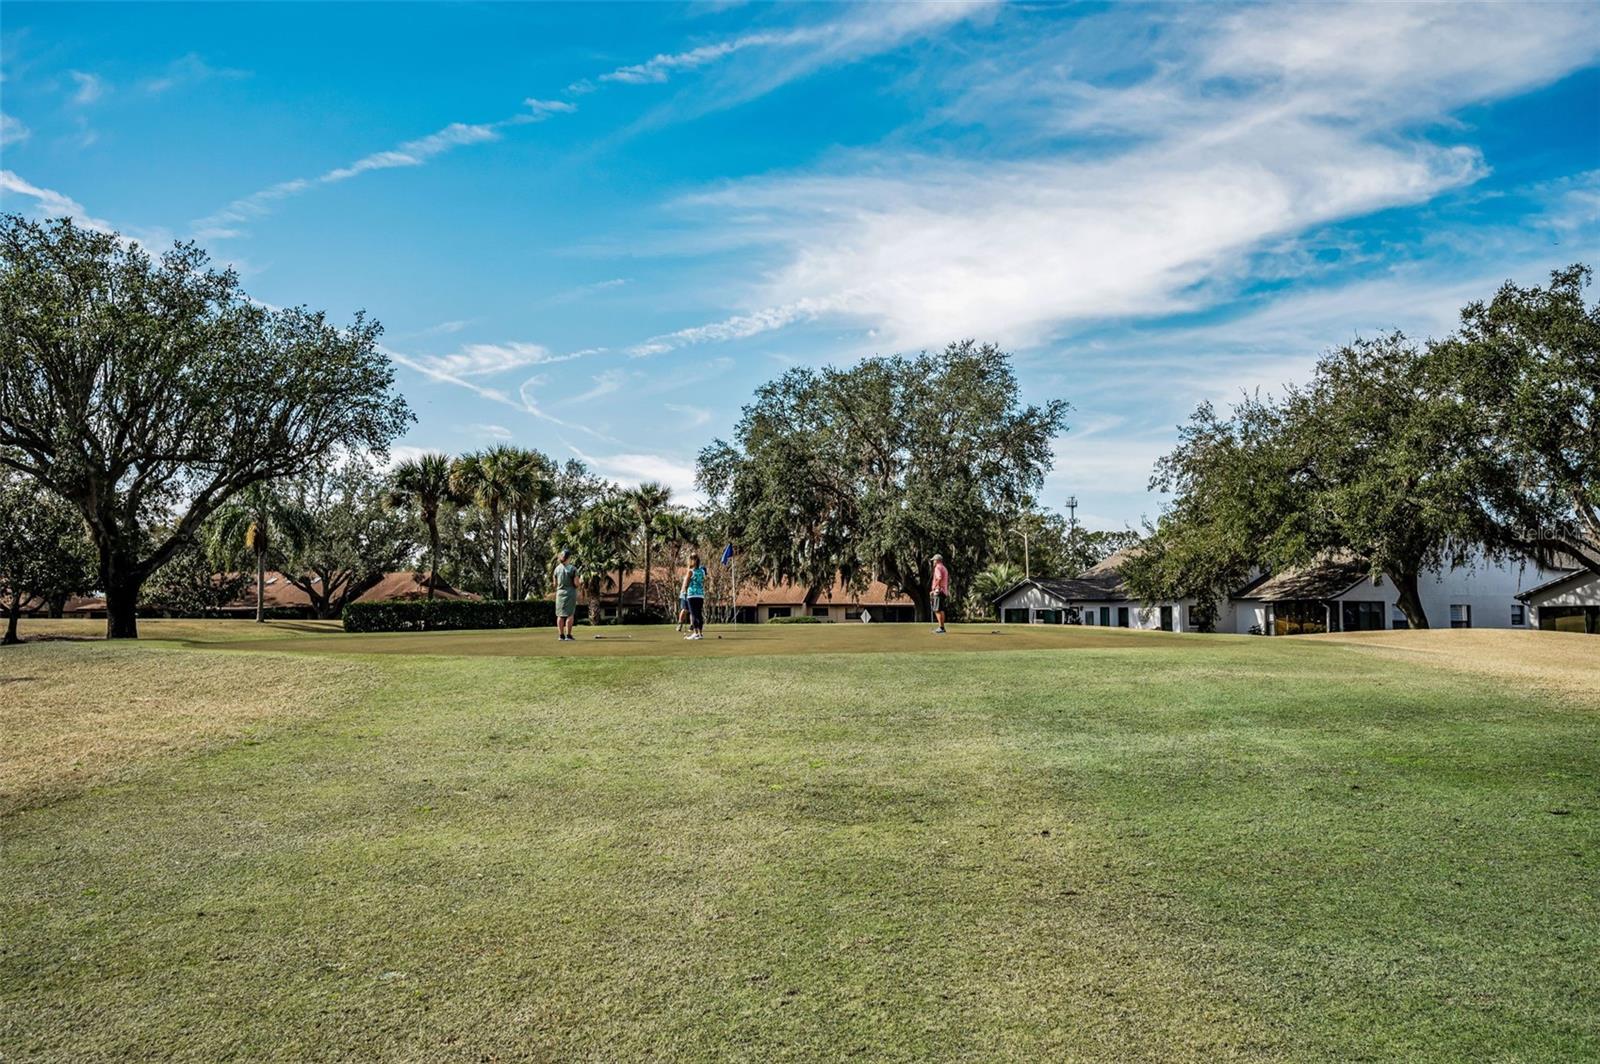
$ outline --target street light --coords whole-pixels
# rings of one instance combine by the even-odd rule
[[[1031,579],[1031,568],[1029,558],[1029,538],[1026,529],[1014,528],[1009,531],[1021,536],[1024,544],[1025,579]]]

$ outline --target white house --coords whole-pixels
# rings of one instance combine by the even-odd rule
[[[1390,580],[1372,580],[1366,562],[1347,556],[1330,558],[1313,565],[1260,578],[1235,594],[1235,631],[1242,633],[1281,634],[1395,629],[1409,626],[1397,604],[1398,596]],[[1494,560],[1479,553],[1466,566],[1428,571],[1419,579],[1419,597],[1431,628],[1523,628],[1532,624],[1527,607],[1517,596],[1562,572],[1545,569],[1528,560]]]
[[[1215,631],[1273,635],[1403,628],[1409,624],[1398,608],[1396,590],[1388,580],[1373,580],[1365,561],[1347,556],[1331,557],[1313,565],[1257,578],[1219,605]],[[1479,554],[1468,565],[1425,573],[1418,589],[1430,627],[1522,628],[1560,620],[1564,628],[1600,627],[1600,584],[1575,581],[1568,571],[1543,568],[1530,561],[1498,561]],[[1118,570],[1127,554],[1120,552],[1074,578],[1024,580],[994,599],[1002,623],[1096,624],[1175,631],[1196,631],[1192,600],[1145,603],[1130,595]],[[1549,597],[1535,603],[1520,596],[1536,592]],[[1536,609],[1551,611],[1534,620]]]
[[[1600,577],[1584,569],[1560,574],[1519,594],[1517,598],[1529,610],[1528,623],[1543,630],[1566,631],[1600,635]]]
[[[1118,552],[1073,578],[1034,578],[1021,581],[995,598],[996,611],[1002,623],[1077,624],[1173,631],[1197,631],[1191,615],[1192,599],[1147,604],[1129,595],[1119,569],[1127,552]],[[1231,631],[1231,613],[1225,608],[1217,630]]]

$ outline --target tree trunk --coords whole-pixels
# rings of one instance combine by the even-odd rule
[[[126,575],[119,575],[114,579],[105,580],[105,593],[107,612],[106,639],[137,639],[137,601],[142,581]]]
[[[47,616],[52,619],[61,619],[64,614],[64,609],[68,599],[67,595],[56,593],[49,596],[47,606]]]
[[[491,569],[493,586],[492,591],[495,595],[499,595],[499,586],[501,559],[501,539],[502,527],[499,518],[498,504],[490,506],[491,527],[493,539],[493,560]],[[510,598],[510,580],[508,572],[506,586],[506,598]],[[509,549],[506,556],[509,563]]]
[[[1419,575],[1415,572],[1408,573],[1392,573],[1388,574],[1397,591],[1397,605],[1405,616],[1412,629],[1428,629],[1430,626],[1420,599],[1419,588]]]
[[[512,598],[512,590],[514,583],[514,572],[516,553],[516,547],[514,539],[514,514],[508,512],[504,525],[505,547],[504,568],[506,599]],[[497,525],[497,535],[501,527]]]
[[[618,590],[617,593],[617,623],[622,623],[624,615],[623,598],[623,588],[624,570],[623,566],[619,564],[617,575]]]
[[[437,582],[437,560],[439,545],[439,538],[436,520],[429,520],[428,525],[430,540],[430,550],[428,584],[427,598],[432,601],[435,596],[435,586]]]
[[[265,589],[264,565],[265,561],[264,552],[257,551],[257,598],[255,623],[264,623],[265,617],[264,613],[265,607],[264,601]]]
[[[932,621],[931,594],[928,589],[918,582],[913,584],[906,591],[907,597],[911,598],[914,606],[915,620],[919,623],[928,623]]]
[[[647,612],[650,604],[649,592],[650,588],[652,545],[648,524],[645,528],[644,557],[643,607]]]
[[[18,626],[20,616],[21,594],[19,589],[13,588],[11,599],[8,610],[7,629],[3,640],[0,640],[0,645],[11,645],[19,643]]]

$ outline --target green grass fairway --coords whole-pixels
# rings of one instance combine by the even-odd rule
[[[1546,633],[1420,632],[1276,640],[974,625],[938,639],[921,626],[764,626],[688,644],[666,629],[580,629],[573,645],[547,631],[347,636],[320,625],[147,621],[141,645],[79,640],[102,622],[24,622],[24,635],[57,637],[0,652],[0,1060],[177,1060],[1507,1060],[1600,1060],[1600,640]]]

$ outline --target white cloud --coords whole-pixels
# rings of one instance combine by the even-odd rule
[[[556,355],[542,345],[524,342],[507,342],[496,344],[482,343],[468,344],[449,354],[437,356],[409,356],[408,363],[437,379],[454,381],[460,378],[491,376],[521,367],[569,360],[569,356]]]
[[[467,431],[478,436],[502,440],[508,440],[513,438],[513,432],[508,427],[490,423],[479,423],[467,426]]]
[[[461,146],[499,140],[501,127],[511,120],[497,123],[481,124],[451,123],[432,134],[401,143],[394,148],[369,154],[347,165],[331,169],[314,178],[296,178],[280,182],[234,201],[218,211],[192,223],[195,236],[202,239],[221,239],[240,235],[239,225],[268,213],[277,203],[319,186],[343,182],[364,173],[393,168],[419,166],[438,156]]]
[[[31,136],[31,130],[23,123],[11,115],[0,112],[0,146],[4,146],[22,143]]]
[[[159,95],[181,86],[201,83],[217,79],[238,79],[248,77],[248,71],[226,68],[218,68],[210,65],[196,53],[191,52],[170,63],[161,75],[146,80],[141,84],[144,90],[153,95]]]
[[[786,43],[792,35],[767,33],[749,35],[731,40],[709,44],[678,53],[660,54],[645,62],[621,67],[600,76],[598,81],[631,84],[661,83],[667,81],[670,74],[680,70],[691,70],[708,64],[749,47]]]
[[[76,86],[70,99],[73,103],[81,106],[91,104],[99,100],[104,95],[106,88],[105,81],[95,74],[69,69],[68,74]]]
[[[627,382],[628,374],[621,369],[610,369],[596,375],[592,379],[593,385],[588,389],[563,401],[568,405],[583,404],[620,391]]]
[[[750,98],[829,62],[843,61],[879,51],[964,18],[991,5],[994,0],[948,0],[942,3],[872,5],[844,18],[794,30],[754,34],[677,53],[659,55],[646,62],[620,68],[600,77],[600,81],[645,82],[665,80],[668,72],[701,66],[753,46],[768,44],[807,45],[804,55],[781,69],[767,68],[759,81],[751,81],[737,93],[719,92],[719,107]],[[239,225],[268,212],[276,203],[321,185],[339,182],[376,170],[417,166],[457,147],[501,139],[501,130],[577,111],[576,103],[527,97],[523,102],[523,110],[495,122],[476,124],[453,122],[435,133],[366,156],[314,178],[291,178],[234,201],[224,208],[193,223],[194,236],[204,239],[223,239],[240,235]],[[179,62],[184,69],[173,77],[239,75],[243,72],[214,70],[192,55]],[[569,95],[593,91],[593,83],[579,81],[568,88]]]
[[[530,117],[540,119],[556,114],[567,114],[575,112],[578,108],[572,102],[557,100],[544,100],[530,97],[524,100],[524,105],[528,110]]]
[[[572,452],[595,471],[626,486],[633,486],[649,481],[663,483],[671,489],[677,502],[690,504],[704,500],[695,485],[695,468],[692,462],[686,462],[651,453],[620,453],[605,455],[590,455],[573,446]]]
[[[405,142],[396,148],[371,154],[348,165],[330,170],[317,179],[321,183],[339,182],[369,171],[399,167],[418,166],[435,157],[456,147],[500,139],[500,134],[494,125],[476,125],[454,122],[428,136]]]
[[[33,185],[10,170],[0,170],[0,194],[18,195],[34,199],[37,215],[49,217],[68,216],[82,227],[104,233],[111,233],[115,231],[111,223],[91,216],[80,203],[57,191]]]
[[[839,308],[839,302],[806,298],[781,306],[775,306],[654,337],[628,348],[627,353],[634,357],[646,357],[668,352],[684,346],[746,338],[785,327],[798,322],[814,319],[823,312]]]
[[[687,343],[735,338],[823,315],[877,330],[886,348],[918,347],[974,335],[1024,347],[1045,342],[1073,324],[1130,316],[1152,317],[1205,307],[1230,293],[1248,255],[1313,227],[1418,202],[1478,180],[1487,170],[1476,148],[1429,140],[1416,123],[1476,100],[1550,81],[1600,53],[1600,8],[1552,5],[1546,20],[1504,5],[1248,8],[1221,20],[1184,8],[1167,29],[1162,62],[1142,79],[1090,85],[1059,73],[1101,57],[1076,55],[1070,32],[1016,55],[1020,67],[1004,89],[1034,94],[1021,119],[1045,137],[1067,132],[1116,138],[977,163],[862,152],[831,163],[831,173],[741,181],[684,202],[779,261],[749,300],[760,309],[635,345],[635,354],[654,354]],[[1012,123],[1017,115],[982,86],[983,107],[959,113]]]
[[[771,92],[827,66],[838,65],[887,52],[918,38],[928,36],[996,8],[995,0],[947,0],[943,2],[863,4],[845,8],[839,17],[791,28],[755,32],[677,52],[659,54],[646,62],[620,67],[599,77],[599,81],[637,85],[663,83],[679,72],[727,64],[738,67],[717,81],[701,100],[674,103],[643,121],[648,126],[672,117],[691,117],[734,106]],[[569,93],[593,92],[595,84],[584,80],[569,86]],[[750,51],[760,52],[759,59],[740,64],[733,58]]]
[[[695,428],[703,426],[709,423],[713,416],[711,410],[686,404],[664,403],[666,409],[680,416],[684,425],[689,428]]]
[[[408,444],[397,443],[389,445],[387,461],[383,462],[380,467],[383,471],[388,472],[392,471],[402,463],[416,460],[438,449],[422,447]]]

